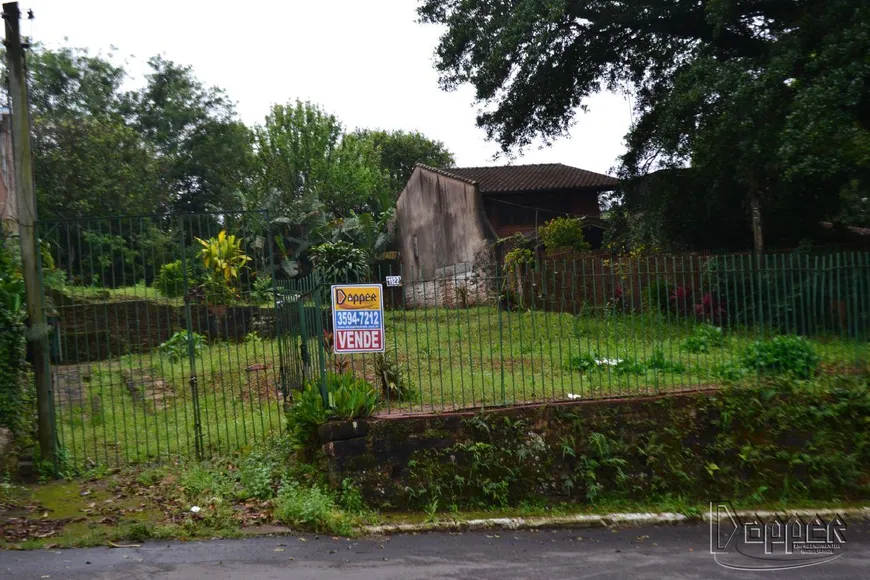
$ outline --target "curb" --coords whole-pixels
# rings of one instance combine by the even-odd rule
[[[688,515],[672,512],[642,512],[638,513],[613,513],[597,515],[583,514],[564,516],[540,517],[493,518],[462,520],[449,520],[424,523],[386,524],[361,527],[361,532],[365,535],[382,535],[410,533],[468,531],[491,529],[503,529],[508,530],[575,527],[580,528],[613,527],[635,527],[653,525],[672,525],[690,523],[708,522],[713,519],[711,515]],[[742,510],[734,512],[741,518],[755,517],[768,518],[776,514],[782,515],[807,517],[839,515],[843,517],[870,520],[870,507],[837,510],[828,508],[816,510],[806,509],[786,510],[782,512]]]

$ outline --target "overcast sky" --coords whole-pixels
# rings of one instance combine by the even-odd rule
[[[455,155],[458,166],[491,165],[497,149],[475,125],[476,110],[470,86],[448,94],[439,89],[432,56],[440,33],[439,28],[416,23],[415,0],[301,0],[228,2],[213,0],[189,0],[134,2],[130,0],[35,0],[18,2],[23,12],[32,7],[37,18],[31,23],[22,21],[22,32],[51,47],[67,44],[107,54],[113,44],[129,62],[128,71],[141,76],[147,58],[158,53],[179,63],[192,65],[198,77],[207,84],[222,86],[235,101],[242,119],[248,124],[261,123],[271,105],[299,98],[319,103],[340,118],[346,127],[416,130],[444,142]],[[531,147],[516,163],[541,163],[558,162],[607,173],[623,150],[623,137],[631,120],[629,103],[622,95],[602,94],[588,100],[590,112],[580,115],[571,135],[548,148]]]

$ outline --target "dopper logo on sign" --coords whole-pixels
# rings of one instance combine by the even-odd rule
[[[347,310],[351,309],[356,310],[380,309],[380,294],[372,289],[359,291],[350,289],[336,288],[335,291],[335,305],[341,309]]]

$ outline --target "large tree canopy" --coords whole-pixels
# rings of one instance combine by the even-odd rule
[[[102,58],[91,56],[85,51],[64,48],[58,51],[35,51],[29,61],[31,72],[31,92],[36,180],[40,216],[47,218],[93,215],[115,215],[123,213],[146,213],[158,210],[167,199],[160,189],[156,161],[150,149],[127,121],[124,111],[129,105],[128,97],[119,91],[125,71]]]
[[[252,135],[250,130],[237,119],[233,104],[220,88],[204,86],[195,76],[191,67],[178,65],[161,57],[149,59],[150,74],[146,75],[146,87],[131,96],[136,129],[158,154],[163,185],[170,195],[173,210],[196,212],[226,207],[233,193],[247,187],[252,161]]]
[[[276,235],[276,249],[285,273],[293,275],[306,265],[306,253],[318,243],[350,242],[362,248],[369,260],[376,260],[389,240],[388,226],[396,199],[415,163],[449,166],[454,160],[444,145],[415,132],[366,130],[347,132],[337,116],[312,103],[297,101],[274,106],[261,124],[248,127],[237,118],[233,103],[221,88],[204,85],[190,68],[158,56],[150,59],[142,87],[126,91],[127,72],[109,55],[94,55],[75,47],[52,50],[36,46],[29,56],[36,181],[40,218],[100,217],[156,213],[255,210],[268,209]],[[111,233],[113,228],[100,221],[97,233]],[[135,244],[152,244],[151,238],[136,240]],[[250,215],[252,225],[260,217]]]
[[[868,191],[868,112],[870,104],[870,7],[865,0],[725,0],[689,2],[674,0],[423,0],[418,12],[423,21],[447,25],[435,57],[444,89],[470,82],[484,108],[477,123],[506,150],[527,146],[538,135],[547,140],[567,133],[585,98],[601,89],[627,89],[636,96],[636,122],[627,137],[628,150],[621,163],[621,177],[634,178],[656,168],[693,167],[694,199],[710,207],[721,206],[738,211],[744,243],[749,239],[749,213],[753,206],[761,209],[759,219],[774,242],[789,243],[806,234],[818,218],[842,216],[844,203],[861,205]],[[662,179],[635,190],[646,192],[656,187],[680,192]],[[663,206],[646,207],[646,215],[664,215]]]
[[[455,162],[452,154],[442,142],[429,139],[421,133],[417,132],[373,130],[359,130],[354,133],[359,139],[370,142],[374,148],[380,152],[380,164],[386,173],[388,181],[387,188],[396,196],[403,189],[411,175],[416,164],[421,163],[435,167],[448,168],[453,166]]]

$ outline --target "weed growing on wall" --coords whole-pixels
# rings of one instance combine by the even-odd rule
[[[796,380],[792,376],[771,378],[753,386],[730,386],[717,393],[678,398],[668,398],[622,407],[607,405],[557,410],[548,415],[546,428],[532,429],[524,420],[514,421],[483,415],[465,421],[460,441],[443,450],[427,450],[414,453],[409,464],[403,492],[409,504],[422,509],[482,508],[512,506],[558,496],[593,504],[632,501],[662,502],[676,500],[702,503],[718,497],[753,503],[781,501],[870,499],[870,433],[865,422],[870,413],[870,388],[867,377]]]
[[[30,427],[35,396],[26,379],[26,356],[24,284],[21,274],[17,255],[18,249],[11,239],[3,237],[0,231],[0,427],[9,428],[19,440],[26,438]]]

